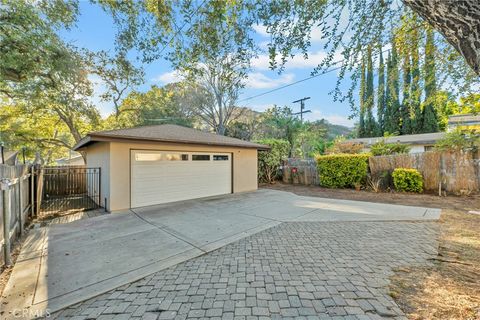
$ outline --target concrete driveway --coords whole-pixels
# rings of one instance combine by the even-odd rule
[[[408,220],[430,220],[440,218],[440,209],[427,208],[297,196],[291,193],[272,190],[258,190],[260,191],[142,208],[49,227],[32,230],[22,250],[1,301],[5,316],[28,310],[26,317],[45,315],[45,311],[53,312],[144,277],[155,272],[222,247],[235,241],[285,222],[300,221],[375,221]]]

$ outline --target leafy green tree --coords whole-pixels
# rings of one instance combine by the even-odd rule
[[[280,139],[264,139],[256,141],[259,143],[270,146],[271,149],[268,151],[260,151],[258,154],[258,159],[259,181],[267,183],[274,183],[278,179],[279,175],[279,169],[282,163],[282,161],[288,158],[291,147],[288,141]]]
[[[366,128],[365,119],[365,115],[366,89],[365,68],[365,62],[363,58],[362,62],[361,69],[360,94],[359,98],[360,102],[359,120],[358,131],[358,136],[361,137],[365,137],[367,133]]]
[[[367,50],[367,70],[366,79],[365,98],[364,107],[366,112],[365,127],[365,135],[368,137],[374,137],[377,131],[375,119],[373,115],[374,101],[374,83],[372,53],[371,46]]]
[[[163,87],[152,86],[147,92],[141,92],[133,91],[124,99],[119,107],[119,116],[113,115],[105,119],[105,128],[122,128],[146,125],[161,124],[175,124],[192,127],[195,121],[195,116],[190,106],[188,99],[192,94],[186,86],[178,82],[178,84],[170,84]]]
[[[379,59],[378,76],[377,99],[377,122],[378,120],[377,136],[383,136],[385,128],[386,107],[385,94],[385,78],[384,63],[382,49],[381,44],[379,47]]]
[[[437,89],[436,80],[435,55],[435,50],[434,37],[433,30],[429,29],[427,31],[427,38],[425,48],[425,64],[424,68],[425,80],[425,101],[423,111],[423,119],[422,132],[428,133],[429,132],[437,132],[439,129],[437,116],[434,103]]]
[[[10,98],[32,99],[53,85],[55,79],[68,77],[77,70],[72,62],[76,57],[71,47],[66,44],[58,37],[57,33],[60,29],[71,27],[75,22],[78,12],[78,2],[73,0],[59,1],[51,1],[41,0],[34,3],[23,0],[5,0],[1,2],[0,19],[0,82],[0,93]]]
[[[411,128],[411,133],[421,133],[423,124],[423,117],[421,104],[421,100],[420,69],[419,45],[420,39],[419,30],[415,27],[412,31],[411,44],[411,57],[412,65],[411,74],[410,99],[411,117],[412,115]]]
[[[411,62],[409,53],[405,53],[403,56],[403,62],[402,66],[403,72],[403,97],[402,102],[400,106],[401,128],[401,134],[408,134],[412,133],[411,108],[410,104],[411,102],[410,94],[411,80]]]
[[[94,54],[90,54],[90,61],[92,62],[91,73],[97,75],[100,79],[106,90],[101,94],[100,98],[104,101],[113,103],[115,115],[117,118],[120,113],[120,106],[123,99],[127,93],[143,83],[144,73],[142,69],[134,66],[124,55],[119,54],[114,57],[110,57],[105,51],[101,51]]]
[[[400,116],[399,89],[399,80],[398,59],[398,55],[396,47],[396,43],[394,38],[392,38],[392,47],[390,55],[390,62],[387,68],[387,92],[386,97],[387,103],[388,117],[386,120],[385,131],[391,134],[397,133],[401,132],[400,121],[399,122]]]
[[[275,106],[274,107],[267,109],[262,116],[261,121],[261,129],[265,137],[285,140],[289,142],[290,149],[288,154],[290,158],[294,153],[297,135],[302,128],[302,124],[298,117],[294,115],[291,109],[286,106],[282,108]]]

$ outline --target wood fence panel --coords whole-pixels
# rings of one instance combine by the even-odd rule
[[[424,179],[424,189],[430,191],[438,191],[440,184],[443,191],[454,193],[467,193],[473,191],[479,191],[480,187],[479,166],[479,162],[478,155],[471,152],[445,152],[431,151],[425,153],[370,157],[369,162],[370,171],[373,176],[381,176],[385,171],[390,175],[395,168],[413,168],[418,170],[422,175]]]
[[[28,218],[30,210],[31,200],[29,180],[30,173],[28,165],[17,165],[13,166],[5,165],[0,165],[0,179],[9,179],[13,182],[9,190],[9,200],[10,204],[9,217],[10,223],[8,235],[4,234],[4,215],[7,214],[3,209],[3,191],[0,195],[0,224],[1,230],[0,243],[1,247],[0,252],[1,256],[0,261],[0,265],[4,265],[4,248],[5,238],[7,235],[11,244],[19,237]]]

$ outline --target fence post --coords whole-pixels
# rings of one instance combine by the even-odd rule
[[[35,182],[34,167],[32,164],[31,170],[30,181],[31,179],[30,190],[30,198],[31,204],[30,202],[31,214],[31,218],[32,220],[35,216],[35,203],[34,198]]]
[[[4,260],[7,267],[11,265],[10,244],[10,217],[11,213],[10,198],[10,179],[4,178],[0,180],[0,189],[2,193],[3,199],[3,223],[4,245]]]
[[[19,227],[20,233],[20,238],[23,234],[24,230],[23,211],[24,213],[23,200],[23,183],[24,175],[22,174],[19,178],[18,182],[19,184],[19,210],[19,223],[20,229]]]

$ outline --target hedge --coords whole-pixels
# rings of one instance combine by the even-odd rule
[[[401,168],[395,168],[392,174],[393,181],[396,191],[413,192],[421,193],[423,190],[423,178],[419,171],[415,169]]]
[[[364,182],[368,173],[368,160],[371,155],[369,154],[336,154],[332,155],[319,156],[316,158],[320,184],[322,186],[332,188],[340,188],[353,187],[357,184]]]

